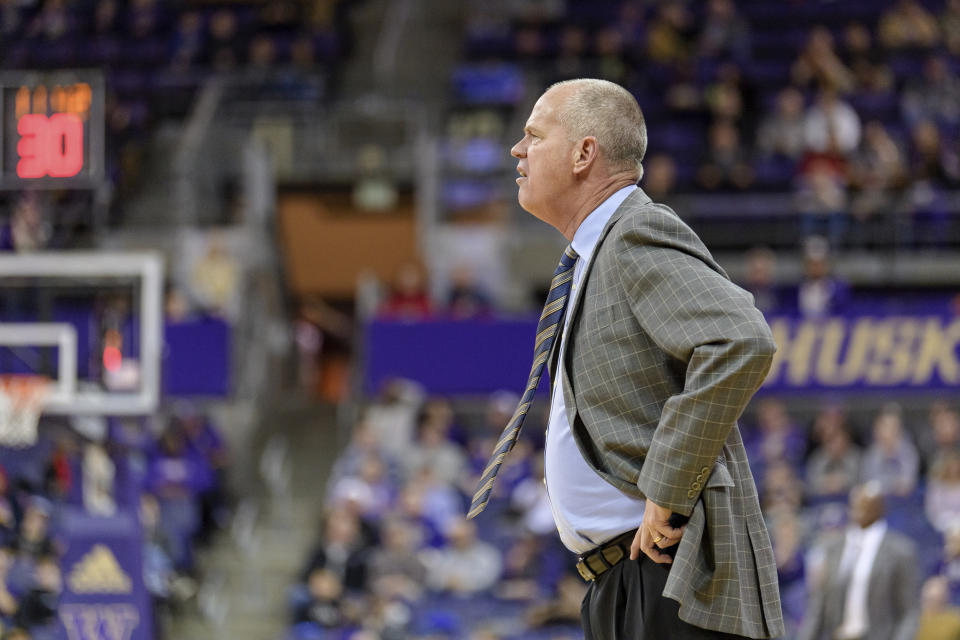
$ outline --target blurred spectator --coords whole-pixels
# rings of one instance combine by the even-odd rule
[[[11,592],[7,583],[8,573],[12,567],[14,562],[14,556],[9,547],[0,547],[0,619],[7,620],[11,619],[18,609],[19,603],[17,599]]]
[[[956,127],[960,122],[960,79],[950,69],[945,58],[939,55],[930,57],[924,62],[922,77],[910,79],[902,95],[901,108],[904,117],[908,124],[913,125],[925,121],[930,121],[941,127]]]
[[[380,314],[385,317],[409,320],[422,319],[432,314],[432,304],[430,300],[423,270],[417,265],[413,263],[406,263],[398,268],[390,292],[380,310]]]
[[[960,452],[954,451],[949,451],[942,454],[930,470],[925,496],[925,512],[928,520],[939,532],[945,532],[953,526],[960,524]]]
[[[299,606],[294,615],[295,622],[301,623],[306,622],[311,623],[323,629],[330,629],[340,627],[343,621],[341,598],[343,591],[343,585],[338,575],[332,571],[320,568],[316,568],[310,572],[307,581],[309,600]]]
[[[853,22],[846,27],[844,35],[845,53],[846,58],[854,77],[857,93],[861,95],[874,95],[885,94],[895,88],[893,75],[889,67],[886,63],[886,56],[884,50],[874,46],[872,36],[868,27],[861,22]]]
[[[34,191],[25,191],[16,201],[9,222],[0,229],[0,250],[13,250],[19,252],[28,252],[46,249],[52,237],[53,232],[48,213],[43,205],[40,194]]]
[[[782,593],[797,583],[802,585],[805,576],[804,567],[804,549],[801,523],[795,511],[785,509],[778,512],[772,520],[771,536],[777,567],[780,585]]]
[[[914,188],[935,187],[954,186],[960,179],[960,161],[957,150],[943,143],[941,133],[935,124],[925,120],[917,123],[911,131],[912,149],[910,168],[911,177],[914,182]]]
[[[560,624],[570,624],[579,625],[581,621],[580,612],[583,599],[587,588],[582,579],[577,576],[566,575],[558,583],[555,596],[545,602],[533,605],[527,610],[527,620],[532,627],[545,627]]]
[[[170,542],[172,559],[176,568],[185,570],[193,567],[193,556],[190,542],[200,528],[200,511],[196,494],[209,484],[209,469],[188,449],[186,435],[179,420],[171,419],[159,438],[155,448],[151,453],[147,471],[146,489],[157,496],[161,513],[160,520],[164,535]]]
[[[748,161],[747,151],[741,142],[740,133],[734,124],[727,121],[718,121],[710,128],[709,147],[697,173],[698,183],[706,190],[746,190],[754,181],[754,173]]]
[[[220,72],[231,71],[237,68],[243,58],[242,51],[242,39],[238,31],[237,18],[233,10],[224,8],[213,13],[209,21],[209,39],[205,63],[214,70]]]
[[[455,267],[450,273],[450,287],[447,297],[447,312],[455,318],[468,318],[488,315],[492,310],[492,303],[490,298],[477,280],[473,269],[469,265],[462,264]]]
[[[655,202],[666,202],[673,195],[677,177],[677,170],[676,163],[670,154],[656,153],[644,160],[644,170],[642,182],[643,189]]]
[[[16,549],[21,556],[35,560],[45,557],[49,557],[56,554],[57,550],[50,532],[50,522],[53,506],[47,499],[40,496],[34,496],[30,501],[23,515],[20,527],[20,533],[16,543]]]
[[[553,64],[557,81],[564,79],[580,77],[590,77],[595,74],[589,66],[586,58],[587,48],[587,34],[581,26],[574,24],[566,24],[560,33],[558,58]]]
[[[812,236],[807,239],[804,248],[803,276],[797,288],[796,305],[802,316],[809,318],[819,318],[844,312],[849,302],[850,291],[847,283],[833,274],[833,268],[827,242],[823,238]]]
[[[116,475],[116,466],[101,443],[90,442],[83,447],[82,472],[83,507],[90,513],[102,516],[111,516],[117,511],[117,505],[114,495],[115,491],[114,483]]]
[[[897,405],[883,408],[876,418],[873,427],[873,442],[868,448],[863,458],[862,477],[864,481],[876,483],[885,494],[908,495],[915,489],[919,466],[919,457],[916,449],[903,429],[901,410]]]
[[[395,480],[399,480],[399,472],[396,461],[392,455],[386,453],[378,440],[375,432],[366,421],[362,420],[355,424],[351,432],[350,441],[334,463],[329,482],[334,484],[342,478],[361,475],[361,471],[367,458],[378,457],[386,467],[388,475]]]
[[[675,0],[669,0],[658,5],[656,16],[651,23],[647,35],[647,52],[651,60],[662,65],[668,65],[685,62],[690,55],[692,47],[692,39],[695,28],[692,16],[685,3]]]
[[[877,27],[879,40],[884,47],[891,49],[920,48],[932,48],[940,42],[940,31],[936,20],[933,15],[916,0],[898,0],[895,4],[884,12],[881,16]]]
[[[960,640],[960,609],[950,603],[947,581],[942,576],[933,576],[924,582],[921,592],[921,612],[915,640]]]
[[[699,52],[700,56],[709,58],[732,57],[739,60],[746,60],[750,54],[750,35],[748,23],[737,11],[736,7],[732,0],[710,0],[707,4],[707,12],[700,30],[699,41]]]
[[[382,545],[372,552],[370,563],[370,582],[377,593],[395,597],[401,597],[414,602],[419,599],[425,582],[426,568],[418,551],[421,542],[419,528],[415,523],[397,518],[386,518],[382,528]]]
[[[960,56],[960,0],[948,0],[945,4],[944,10],[940,17],[940,27],[944,38],[944,42],[949,52],[955,56]]]
[[[541,451],[533,457],[533,470],[530,476],[518,484],[511,495],[511,506],[520,513],[522,527],[524,531],[540,536],[551,536],[556,532],[556,527],[544,480],[544,460]]]
[[[419,411],[424,399],[423,392],[419,385],[411,381],[400,379],[388,380],[383,386],[379,396],[366,410],[364,420],[372,435],[373,440],[378,443],[381,450],[390,457],[398,457],[406,453],[413,441]]]
[[[359,210],[369,212],[385,212],[395,208],[399,197],[396,186],[390,174],[385,150],[381,146],[372,144],[364,146],[358,150],[356,159],[357,167],[357,176],[353,192],[353,203]]]
[[[811,494],[819,496],[833,496],[847,493],[858,481],[860,476],[861,456],[860,449],[852,442],[850,434],[841,417],[829,411],[820,414],[817,421],[819,446],[812,452],[807,465],[807,481]]]
[[[139,513],[144,538],[143,553],[144,568],[143,572],[144,586],[156,605],[162,605],[169,599],[173,582],[176,575],[173,564],[171,543],[159,525],[160,515],[160,507],[155,497],[148,493],[141,494]]]
[[[919,608],[916,597],[918,578],[914,545],[910,539],[889,529],[884,518],[885,510],[882,491],[873,484],[858,486],[851,494],[850,503],[852,524],[843,537],[828,544],[825,550],[825,572],[820,584],[811,585],[811,595],[803,625],[798,635],[798,640],[813,640],[870,638],[874,640],[907,640],[913,637],[918,620]]]
[[[203,30],[203,20],[201,14],[196,11],[186,11],[180,15],[177,27],[171,42],[170,64],[173,69],[179,71],[185,71],[193,67],[199,60],[205,44],[205,38]]]
[[[878,121],[871,121],[866,125],[861,146],[854,155],[850,166],[851,184],[856,192],[850,207],[851,215],[861,224],[875,215],[888,211],[893,205],[895,190],[903,187],[906,176],[906,166],[904,157],[884,126]]]
[[[331,509],[325,514],[322,540],[312,552],[303,575],[306,583],[313,579],[323,582],[328,574],[336,578],[347,590],[362,591],[367,585],[369,550],[364,546],[359,519],[350,511],[343,509]],[[316,571],[326,571],[317,575]]]
[[[127,27],[130,35],[137,39],[146,39],[152,37],[159,26],[160,16],[160,12],[156,4],[156,0],[133,0],[128,8]]]
[[[944,401],[938,401],[931,404],[928,414],[928,421],[924,428],[920,429],[918,436],[918,444],[924,463],[928,469],[935,465],[939,457],[960,451],[960,415],[957,410],[949,406]]]
[[[73,27],[73,21],[66,0],[45,0],[40,11],[33,20],[27,30],[28,37],[54,41],[64,37]]]
[[[317,63],[316,54],[316,48],[312,39],[307,35],[300,35],[291,43],[290,50],[290,66],[293,71],[308,75],[316,72]]]
[[[330,503],[336,506],[348,501],[356,503],[359,512],[363,517],[377,519],[383,517],[391,506],[394,499],[392,484],[388,475],[386,466],[380,456],[374,452],[365,456],[360,463],[358,473],[341,477],[331,485],[330,494]]]
[[[828,29],[822,25],[812,28],[803,50],[793,64],[790,72],[793,83],[801,88],[807,88],[817,84],[834,87],[840,91],[848,91],[854,87],[854,78],[852,73],[841,60],[835,49],[833,37]]]
[[[32,635],[49,638],[55,633],[57,606],[62,588],[62,577],[56,558],[52,556],[44,556],[37,559],[34,569],[34,579],[30,589],[20,600],[19,606],[13,618],[14,625],[31,631]]]
[[[777,460],[762,467],[757,471],[762,471],[759,484],[761,499],[761,506],[766,514],[775,515],[783,512],[790,513],[798,512],[802,505],[804,497],[803,484],[794,467],[782,460]]]
[[[752,467],[757,475],[763,475],[766,466],[778,462],[786,462],[796,470],[801,467],[805,446],[805,437],[797,424],[792,421],[783,402],[770,396],[757,401],[756,412],[756,426],[745,438],[745,443]]]
[[[94,12],[92,30],[95,37],[111,36],[115,34],[117,30],[117,26],[118,6],[116,0],[99,0],[96,5]]]
[[[453,523],[448,531],[449,547],[426,551],[424,556],[427,569],[427,584],[434,590],[450,592],[461,595],[469,595],[488,590],[495,584],[501,573],[503,562],[500,551],[491,544],[478,540],[476,536],[476,525],[471,521],[461,519]]]
[[[754,304],[761,311],[765,313],[775,313],[781,309],[783,305],[782,294],[775,281],[776,269],[776,254],[770,249],[766,247],[755,247],[746,254],[746,271],[742,286],[754,296]]]
[[[205,312],[221,317],[232,318],[240,311],[237,307],[237,288],[240,275],[240,266],[237,260],[229,251],[223,238],[215,234],[210,234],[207,244],[206,251],[194,266],[192,282],[194,294]]]
[[[429,468],[439,481],[446,484],[454,484],[460,476],[465,466],[466,461],[460,449],[449,438],[453,417],[453,413],[447,401],[439,399],[434,399],[427,403],[423,410],[416,441],[403,458],[408,476],[416,474],[420,469]]]
[[[747,140],[751,139],[755,128],[756,98],[756,91],[752,84],[746,80],[739,66],[732,62],[724,62],[718,67],[716,79],[705,88],[703,98],[713,122],[727,121],[736,125]]]
[[[781,156],[795,160],[801,157],[806,148],[806,122],[804,114],[804,101],[803,96],[796,88],[788,87],[779,92],[777,96],[776,110],[763,120],[758,130],[757,143],[759,149],[763,154]]]
[[[805,118],[805,137],[808,149],[817,153],[849,154],[855,150],[860,142],[861,126],[859,117],[851,106],[840,99],[835,89],[827,87],[820,90],[816,101],[807,111]]]
[[[269,74],[273,69],[277,61],[277,55],[276,48],[272,39],[266,35],[262,34],[257,34],[251,40],[248,48],[247,59],[247,67],[249,71],[255,74]]]
[[[626,50],[622,33],[615,26],[610,26],[601,30],[596,34],[594,47],[596,56],[595,60],[596,76],[628,87],[631,83],[629,71],[630,67],[626,64]]]

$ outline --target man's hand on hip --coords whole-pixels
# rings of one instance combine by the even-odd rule
[[[670,509],[662,507],[647,499],[645,509],[644,517],[632,543],[630,556],[631,560],[637,559],[641,551],[657,563],[672,563],[672,557],[660,551],[679,542],[685,527],[675,528],[671,527],[668,521],[672,513]]]

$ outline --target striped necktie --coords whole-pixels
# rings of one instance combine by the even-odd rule
[[[578,257],[572,246],[568,245],[554,274],[548,296],[537,327],[533,365],[529,377],[526,389],[511,419],[507,424],[480,479],[479,486],[473,498],[467,518],[471,519],[483,511],[489,501],[496,476],[506,455],[514,446],[518,438],[521,427],[531,405],[547,360],[551,351],[554,340],[562,325],[566,305],[571,289],[575,263]]]

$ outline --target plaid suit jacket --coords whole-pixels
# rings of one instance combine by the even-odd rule
[[[557,365],[572,433],[586,461],[602,478],[628,495],[647,498],[689,518],[663,593],[680,603],[679,618],[698,627],[755,638],[771,638],[784,633],[774,556],[736,420],[767,374],[776,348],[769,328],[749,293],[732,283],[699,238],[669,207],[654,203],[638,188],[615,212],[605,228],[571,303],[564,362]]]

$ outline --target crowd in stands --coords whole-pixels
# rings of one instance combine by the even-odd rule
[[[475,206],[482,201],[508,197],[490,172],[513,163],[489,152],[520,133],[509,128],[525,114],[530,99],[551,82],[578,76],[599,76],[625,85],[637,96],[647,121],[650,142],[643,185],[653,197],[677,204],[678,194],[754,194],[758,192],[793,194],[780,208],[792,209],[797,221],[790,236],[826,235],[832,244],[868,247],[889,244],[938,246],[951,226],[956,207],[948,195],[960,186],[960,46],[950,29],[960,22],[960,2],[908,0],[773,4],[756,1],[711,0],[704,2],[619,0],[599,3],[481,3],[470,8],[465,57],[453,79],[457,104],[449,119],[446,153],[461,173],[450,176],[445,190],[447,211]],[[721,210],[770,218],[785,212],[770,210],[770,204],[741,198],[733,204],[698,197],[676,209],[687,219],[707,217]]]
[[[425,397],[414,383],[399,380],[389,383],[365,411],[327,481],[324,523],[297,585],[290,590],[291,639],[316,638],[375,639],[421,637],[488,639],[578,637],[579,605],[586,585],[574,570],[574,557],[559,543],[543,480],[543,429],[527,428],[505,463],[487,513],[473,522],[464,519],[465,510],[492,447],[515,408],[515,393],[494,393],[481,413],[441,397]],[[866,482],[885,498],[887,525],[908,535],[915,545],[916,580],[924,580],[925,619],[960,606],[960,410],[944,401],[931,402],[924,411],[905,411],[893,402],[874,412],[858,411],[842,402],[826,403],[815,414],[792,413],[779,398],[757,396],[740,423],[775,549],[790,637],[795,637],[814,592],[832,569],[824,564],[824,547],[844,534],[849,493]]]
[[[76,418],[69,423],[52,418],[42,417],[37,442],[29,447],[0,446],[0,636],[6,640],[51,640],[63,637],[57,608],[71,567],[61,565],[62,554],[70,542],[70,523],[80,514],[110,517],[125,514],[140,521],[143,537],[138,543],[142,545],[143,581],[154,608],[154,620],[159,632],[164,616],[195,593],[198,573],[194,552],[225,522],[228,505],[223,481],[229,454],[212,420],[189,405],[179,405],[165,420]]]

